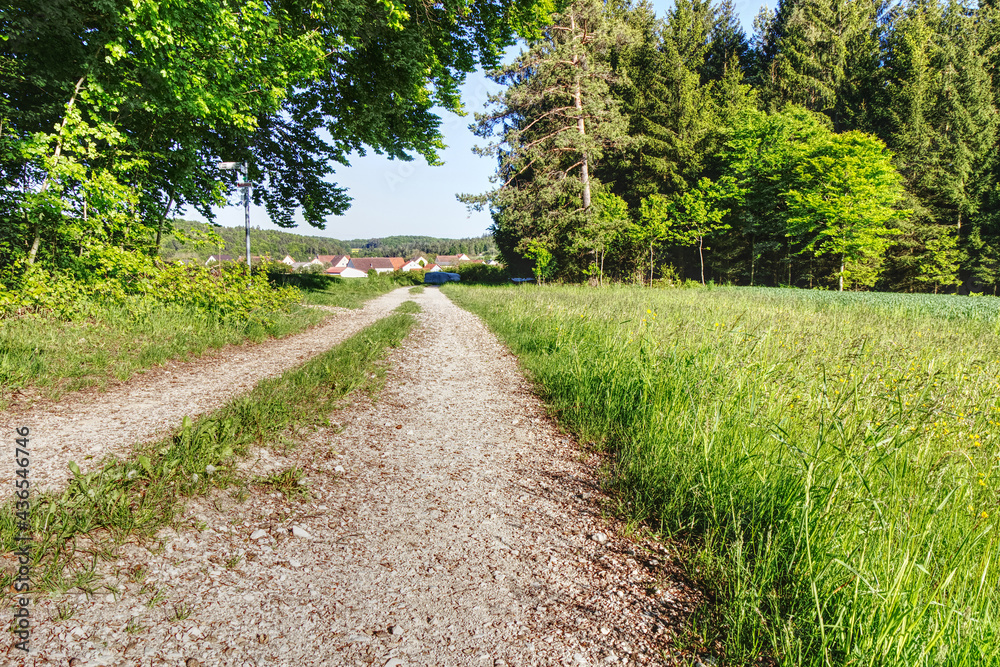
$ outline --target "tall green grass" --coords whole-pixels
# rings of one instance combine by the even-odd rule
[[[690,573],[708,590],[711,601],[693,620],[690,642],[720,649],[723,664],[834,665],[1000,665],[1000,633],[996,521],[1000,507],[1000,355],[998,299],[988,298],[816,294],[790,290],[708,289],[670,291],[570,288],[478,288],[456,285],[446,291],[458,303],[481,315],[523,361],[562,424],[608,449],[614,462],[611,477],[624,513],[683,543]]]

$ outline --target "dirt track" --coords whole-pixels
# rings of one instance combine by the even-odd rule
[[[153,440],[173,432],[185,415],[193,417],[220,407],[236,394],[248,391],[261,379],[278,375],[344,340],[390,312],[407,298],[406,287],[372,300],[361,310],[338,309],[336,317],[303,333],[255,345],[232,346],[189,362],[168,362],[106,392],[93,391],[68,395],[56,403],[44,401],[31,410],[0,413],[0,429],[6,434],[26,424],[31,430],[31,441],[34,452],[31,472],[34,489],[59,488],[70,475],[66,465],[74,460],[85,472],[106,454],[124,454],[133,443]],[[0,461],[0,480],[13,480],[15,462],[12,456],[1,456]]]
[[[100,565],[105,588],[89,596],[78,591],[38,601],[31,664],[126,665],[426,665],[657,664],[665,661],[661,651],[686,614],[693,595],[679,583],[668,557],[653,547],[622,538],[619,524],[600,518],[603,495],[595,485],[596,455],[584,459],[578,446],[556,430],[520,373],[515,360],[475,316],[459,309],[434,288],[414,298],[423,309],[418,330],[389,358],[387,385],[374,402],[364,397],[334,418],[340,426],[322,430],[284,457],[265,450],[245,462],[248,473],[265,474],[297,465],[305,470],[311,500],[297,503],[277,494],[257,493],[240,503],[228,493],[192,504],[180,529],[161,531],[162,545],[128,545],[117,562]]]

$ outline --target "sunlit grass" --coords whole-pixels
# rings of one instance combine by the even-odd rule
[[[484,317],[531,371],[560,421],[583,438],[600,443],[614,458],[612,477],[624,513],[683,543],[691,575],[710,591],[715,603],[700,609],[695,634],[685,640],[709,651],[720,640],[725,664],[740,665],[772,660],[783,665],[1000,665],[995,521],[1000,507],[1000,319],[997,299],[892,295],[844,295],[797,291],[743,289],[679,290],[555,288],[479,288],[447,286],[448,295]]]
[[[209,350],[246,341],[256,342],[297,332],[322,320],[326,313],[296,306],[286,311],[253,313],[247,318],[221,317],[201,309],[164,304],[146,308],[138,301],[132,306],[94,306],[92,316],[68,320],[52,316],[32,315],[0,319],[0,407],[10,398],[12,392],[30,387],[49,397],[58,398],[61,394],[91,386],[103,387],[111,380],[126,380],[137,372],[172,359],[188,359]]]

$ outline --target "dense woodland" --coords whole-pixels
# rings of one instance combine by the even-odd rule
[[[554,16],[552,25],[513,62],[490,73],[504,88],[477,117],[477,133],[494,142],[478,150],[498,160],[494,191],[461,197],[472,206],[490,208],[499,247],[512,266],[570,280],[614,278],[645,281],[675,277],[745,284],[922,291],[996,292],[1000,275],[1000,160],[997,129],[1000,100],[1000,9],[996,0],[977,4],[937,0],[780,0],[775,11],[763,8],[747,36],[730,1],[681,0],[661,18],[646,2],[578,0]]]
[[[252,228],[252,255],[265,256],[280,260],[287,254],[297,261],[307,261],[317,255],[349,254],[358,257],[414,257],[419,255],[432,256],[443,254],[494,255],[497,251],[492,236],[461,239],[447,239],[423,236],[393,236],[382,238],[342,240],[325,237],[303,235],[290,232]],[[238,257],[245,253],[245,227],[217,227],[207,224],[183,220],[173,220],[174,232],[162,241],[160,253],[164,259],[197,258],[205,260],[212,254],[227,254]]]
[[[485,235],[477,238],[450,239],[422,236],[392,236],[365,240],[357,239],[342,242],[352,248],[352,255],[362,257],[399,256],[406,257],[466,254],[470,257],[482,256],[491,259],[499,253],[493,235]]]

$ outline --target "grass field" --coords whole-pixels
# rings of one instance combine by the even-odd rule
[[[486,288],[447,286],[448,296],[482,316],[522,360],[562,425],[611,453],[610,479],[624,515],[674,540],[690,575],[708,591],[711,602],[696,613],[686,642],[728,665],[1000,665],[1000,632],[996,525],[1000,502],[1000,300],[988,297],[852,294],[745,288],[674,290],[511,287]]]

